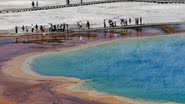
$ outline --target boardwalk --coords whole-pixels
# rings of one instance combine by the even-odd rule
[[[109,3],[120,2],[124,2],[128,0],[104,0],[106,1],[101,1],[87,2],[83,2],[82,4],[80,3],[75,3],[67,5],[62,5],[48,6],[39,7],[31,8],[24,8],[14,9],[10,9],[0,10],[0,13],[11,13],[24,12],[31,11],[44,10],[53,9],[62,8],[73,7],[82,6],[91,5],[100,4]]]
[[[10,9],[0,10],[0,13],[11,13],[26,12],[31,11],[46,10],[50,9],[65,8],[70,7],[85,6],[89,5],[102,4],[107,3],[122,2],[142,2],[157,3],[183,3],[184,5],[185,1],[183,0],[106,0],[104,1],[94,1],[90,2],[76,3],[71,4],[67,5],[63,5],[47,6],[40,7],[30,8],[24,8],[14,9]]]
[[[98,34],[105,33],[117,33],[123,35],[128,35],[127,30],[135,30],[139,32],[142,32],[142,29],[145,28],[155,28],[153,27],[160,29],[166,33],[167,34],[171,34],[181,32],[185,32],[184,30],[182,31],[178,31],[174,28],[170,26],[173,25],[185,24],[185,23],[161,23],[159,24],[148,24],[138,25],[120,26],[116,27],[98,28],[87,29],[79,30],[69,30],[68,33],[64,32],[57,32],[39,33],[27,33],[24,35],[18,35],[10,36],[12,35],[6,36],[0,36],[0,39],[12,40],[16,40],[16,42],[31,43],[38,43],[57,42],[62,42],[66,40],[71,40],[73,36],[74,37],[81,37],[79,36],[91,38],[98,37],[97,33]]]

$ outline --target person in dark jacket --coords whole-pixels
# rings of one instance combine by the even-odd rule
[[[37,32],[38,30],[38,25],[36,23],[35,28]]]
[[[70,1],[68,0],[66,0],[66,5],[69,5],[70,3]]]
[[[90,28],[90,22],[88,20],[86,26],[89,30]]]
[[[25,26],[23,24],[22,26],[22,30],[24,33],[25,29]]]
[[[15,26],[15,32],[18,33],[18,28],[19,27]]]
[[[35,7],[35,4],[33,0],[32,3],[32,7]]]
[[[106,28],[106,20],[104,18],[104,28]]]
[[[140,25],[142,25],[142,17],[140,17],[140,21],[139,19],[140,22]]]
[[[132,22],[131,18],[129,18],[129,24],[133,23]]]

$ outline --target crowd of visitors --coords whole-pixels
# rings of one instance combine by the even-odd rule
[[[134,24],[137,25],[142,25],[142,17],[139,17],[135,18],[135,23],[132,22],[134,21],[130,18],[119,18],[119,22],[117,18],[116,20],[115,18],[113,19],[107,19],[109,20],[105,19],[104,20],[104,28],[108,27],[107,26],[107,22],[108,24],[108,26],[111,27],[117,27],[117,24],[120,23],[121,26],[126,26]]]
[[[34,32],[38,33],[39,32],[68,32],[69,28],[69,25],[65,23],[57,24],[51,24],[50,22],[50,24],[46,26],[40,25],[36,25],[38,24],[34,25],[32,24],[29,26],[22,25],[21,28],[21,29],[23,33],[27,32],[26,33],[30,32],[34,33]],[[110,27],[116,27],[119,25],[116,24],[120,23],[119,26],[123,26],[134,25],[141,25],[143,24],[143,20],[142,17],[136,17],[134,21],[130,18],[120,18],[118,22],[118,19],[107,19],[109,20],[104,19],[104,28],[108,27],[109,26]],[[88,20],[84,22],[86,23],[82,23],[82,21],[77,22],[77,24],[76,28],[80,30],[85,29],[83,28],[88,29],[92,28],[91,27],[91,25],[89,21]],[[18,26],[15,26],[15,31],[17,34],[19,30],[20,31]],[[107,27],[107,22],[108,24],[108,25]]]
[[[35,25],[31,24],[30,26],[24,25],[20,26],[22,27],[15,26],[15,32],[18,33],[20,31],[24,33],[33,32],[45,32],[46,30],[45,26],[41,25],[36,25],[38,24]]]
[[[66,31],[67,33],[68,29],[68,24],[62,23],[60,24],[54,24],[44,25],[40,25],[36,24],[36,25],[31,24],[30,26],[24,25],[20,26],[22,27],[15,26],[15,32],[18,33],[18,32],[27,33],[31,32],[32,33],[36,33],[43,32],[41,33],[46,32],[65,32]]]
[[[69,28],[68,24],[62,23],[60,24],[49,24],[49,29],[48,27],[49,31],[50,32],[63,32],[68,31],[68,26]]]

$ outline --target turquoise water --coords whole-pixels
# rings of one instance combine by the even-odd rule
[[[99,91],[111,94],[116,95],[127,97],[134,99],[145,100],[160,102],[174,102],[185,103],[185,36],[160,36],[158,37],[143,38],[133,39],[121,39],[107,44],[99,45],[95,47],[88,48],[62,53],[46,55],[38,57],[33,60],[31,64],[31,69],[43,75],[52,76],[60,76],[75,77],[88,81],[83,86],[87,87],[87,89],[95,89]]]

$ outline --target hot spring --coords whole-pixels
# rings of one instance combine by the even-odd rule
[[[82,80],[86,80],[88,81],[81,86],[84,89],[95,89],[95,90],[113,95],[126,97],[138,100],[144,100],[158,102],[172,102],[185,103],[185,40],[185,36],[181,35],[169,35],[171,36],[166,36],[144,37],[136,38],[120,39],[107,43],[88,48],[84,48],[77,50],[72,51],[60,52],[54,54],[42,55],[35,58],[29,63],[32,70],[42,75],[51,76],[57,76],[74,77],[78,78]]]

